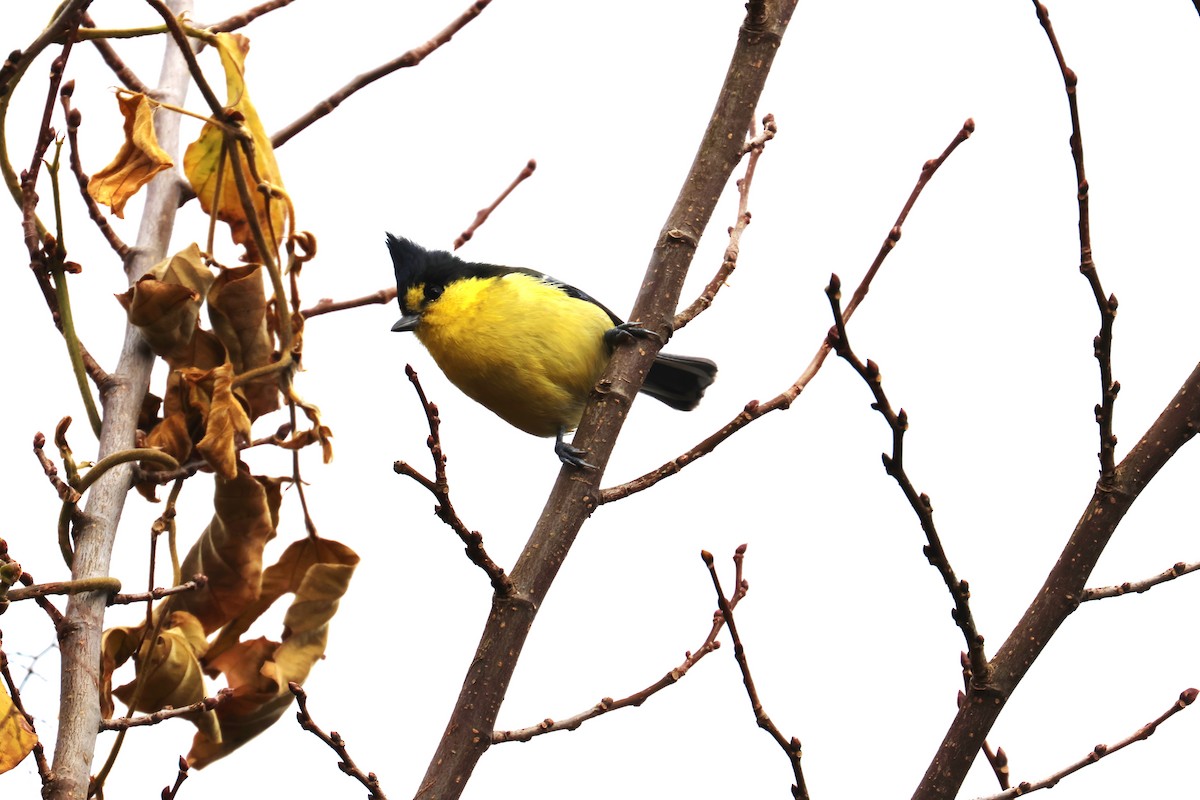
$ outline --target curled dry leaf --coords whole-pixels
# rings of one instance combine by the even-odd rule
[[[30,726],[22,713],[17,709],[2,682],[0,682],[0,774],[13,769],[31,752],[38,739],[36,734]]]
[[[249,443],[251,428],[251,421],[241,402],[232,391],[233,366],[227,363],[199,376],[203,380],[211,379],[212,387],[205,423],[204,437],[197,443],[196,448],[213,468],[217,475],[227,479],[233,479],[237,476],[239,465],[238,457],[239,447]]]
[[[272,363],[276,358],[271,330],[268,325],[268,308],[261,265],[249,265],[243,267],[223,268],[208,292],[207,299],[210,319],[214,332],[224,346],[236,372],[240,373]],[[253,420],[280,407],[277,375],[266,375],[243,386],[242,390],[248,403],[250,416]]]
[[[150,269],[135,285],[116,298],[126,310],[130,323],[137,327],[153,351],[174,367],[191,363],[193,338],[197,330],[201,303],[215,279],[204,263],[197,245],[193,243]]]
[[[287,685],[289,681],[303,682],[314,664],[324,656],[329,626],[360,558],[349,547],[331,540],[308,538],[290,545],[276,564],[264,571],[261,597],[223,630],[210,647],[209,668],[224,673],[235,697],[217,709],[222,740],[218,741],[198,731],[187,760],[200,768],[224,756],[267,729],[287,710],[293,699]],[[290,592],[295,596],[285,616],[282,643],[260,638],[242,642],[237,640],[274,601]]]
[[[207,697],[200,660],[209,647],[201,624],[194,616],[185,612],[172,612],[157,637],[143,639],[144,626],[110,628],[102,635],[102,685],[101,708],[103,716],[110,717],[114,714],[113,696],[131,706],[131,710],[152,713],[167,707],[182,707],[199,701]],[[135,657],[136,675],[135,680],[111,691],[113,672],[131,657]],[[220,736],[216,716],[210,711],[186,716],[205,735]]]
[[[213,519],[186,556],[180,569],[183,575],[204,574],[208,580],[203,589],[171,596],[166,603],[169,610],[187,610],[199,620],[206,633],[210,634],[238,616],[259,598],[262,576],[263,547],[275,534],[281,497],[279,480],[251,475],[243,465],[233,480],[216,477]]]
[[[153,124],[153,107],[147,98],[140,93],[118,92],[117,97],[120,110],[124,118],[124,142],[112,162],[92,176],[86,189],[97,203],[109,206],[116,216],[122,218],[125,204],[136,192],[159,172],[173,166],[172,158],[158,144]]]
[[[239,162],[251,191],[255,216],[267,243],[276,249],[284,234],[285,206],[278,200],[273,200],[267,208],[262,195],[254,189],[258,183],[254,176],[273,187],[282,188],[282,182],[270,140],[249,97],[244,78],[245,57],[249,49],[249,39],[238,34],[218,33],[216,46],[225,72],[228,110],[240,117],[242,129],[249,134],[252,143],[254,171],[249,170],[243,151],[239,151]],[[246,247],[245,261],[262,261],[255,242],[248,217],[239,195],[230,158],[226,155],[220,186],[220,198],[216,197],[218,169],[222,161],[221,154],[227,140],[223,128],[208,122],[203,128],[199,138],[185,149],[184,171],[206,214],[216,212],[218,218],[230,225],[232,240]],[[230,138],[230,146],[240,146]]]

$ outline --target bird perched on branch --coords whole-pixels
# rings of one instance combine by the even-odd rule
[[[614,313],[582,291],[533,270],[468,262],[444,251],[429,251],[406,239],[387,234],[387,244],[394,263],[401,317],[391,330],[414,332],[449,379],[463,392],[517,428],[537,436],[556,437],[555,452],[565,465],[587,468],[586,452],[563,441],[564,434],[578,425],[589,394],[607,365],[614,345],[625,337],[656,337],[655,333],[621,321]],[[678,410],[693,410],[715,377],[718,367],[707,359],[660,353],[652,364],[641,391]]]

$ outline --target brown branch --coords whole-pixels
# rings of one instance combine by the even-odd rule
[[[124,86],[132,91],[142,94],[149,94],[152,90],[140,80],[137,76],[120,57],[112,46],[106,39],[98,38],[91,40],[102,59]],[[97,27],[89,14],[83,13],[81,20],[82,26],[89,28]]]
[[[492,730],[523,647],[541,605],[585,520],[596,508],[600,482],[629,407],[659,349],[651,338],[616,349],[585,410],[572,444],[587,451],[595,470],[562,469],[527,543],[510,574],[515,590],[511,597],[495,596],[475,653],[467,666],[460,694],[417,791],[420,797],[454,800],[460,796],[480,758],[490,745]],[[747,130],[797,0],[750,0],[725,77],[692,164],[657,239],[629,319],[635,319],[665,342],[697,243],[711,219],[712,205],[708,198],[721,195],[741,157],[742,133]]]
[[[1112,331],[1118,305],[1116,295],[1105,296],[1093,258],[1090,235],[1089,186],[1085,171],[1080,119],[1077,95],[1078,76],[1067,65],[1050,21],[1048,9],[1037,0],[1033,0],[1037,15],[1051,46],[1061,72],[1068,101],[1072,131],[1069,142],[1077,179],[1078,225],[1080,249],[1080,271],[1088,281],[1101,317],[1100,333],[1094,338],[1094,354],[1099,366],[1101,387],[1101,402],[1095,406],[1095,417],[1099,427],[1100,443],[1101,482],[1105,484],[1112,480],[1115,463],[1115,447],[1117,440],[1113,430],[1114,404],[1121,385],[1112,379]]]
[[[561,720],[546,719],[536,725],[514,730],[492,732],[492,744],[515,741],[526,742],[537,736],[553,732],[574,730],[589,720],[626,707],[638,707],[655,694],[683,679],[694,665],[708,654],[720,648],[720,643],[716,637],[725,625],[725,617],[719,611],[713,615],[710,631],[700,646],[694,651],[688,651],[683,662],[655,682],[640,691],[619,700],[607,697],[587,710]],[[747,545],[743,544],[736,548],[733,559],[735,563],[735,593],[729,600],[730,608],[735,607],[746,594],[749,586],[742,576],[743,561]]]
[[[380,787],[378,778],[374,772],[363,773],[357,766],[347,751],[344,741],[337,731],[332,731],[328,734],[319,728],[312,719],[307,708],[307,694],[299,684],[293,681],[288,683],[288,687],[296,698],[298,707],[297,719],[302,729],[312,733],[334,751],[340,759],[338,766],[342,772],[360,782],[369,791],[368,800],[388,800]]]
[[[1060,556],[1020,620],[991,661],[990,681],[980,686],[974,683],[914,794],[914,800],[931,800],[956,793],[975,759],[979,746],[1004,708],[1005,703],[1059,627],[1080,604],[1087,579],[1130,506],[1163,467],[1200,429],[1200,364],[1197,365],[1155,421],[1115,469],[1111,485],[1097,485]]]
[[[60,96],[68,127],[69,163],[90,218],[96,225],[102,235],[119,258],[125,259],[129,251],[128,245],[120,239],[88,190],[89,177],[83,170],[78,147],[78,130],[82,118],[80,112],[71,106],[71,99],[74,89],[74,81],[69,81],[60,92]],[[93,379],[99,382],[94,375]]]
[[[1024,781],[1004,792],[986,797],[980,800],[1010,800],[1037,790],[1053,788],[1064,778],[1138,741],[1146,740],[1157,730],[1158,726],[1177,713],[1185,709],[1195,701],[1199,692],[1194,688],[1189,688],[1180,694],[1179,698],[1169,709],[1154,720],[1140,728],[1128,737],[1112,745],[1098,744],[1087,756],[1043,779],[1032,782]]]
[[[1157,585],[1174,579],[1194,571],[1200,568],[1200,562],[1187,563],[1178,562],[1163,572],[1149,578],[1133,582],[1125,582],[1119,585],[1100,588],[1090,588],[1083,591],[1080,601],[1084,602],[1134,593],[1142,593]]]
[[[440,443],[440,419],[437,407],[426,397],[416,372],[410,365],[406,365],[405,372],[417,393],[425,413],[430,432],[427,443],[434,464],[435,478],[430,480],[406,462],[398,461],[394,463],[394,472],[412,478],[434,495],[436,501],[435,514],[455,532],[466,546],[465,551],[469,559],[487,574],[497,596],[503,597],[512,595],[514,588],[511,580],[504,570],[491,559],[484,548],[481,533],[468,529],[454,509],[450,497],[449,485],[445,467],[447,461]]]
[[[180,756],[178,764],[178,773],[174,785],[169,787],[164,787],[161,794],[162,800],[175,800],[178,792],[182,784],[189,776],[189,767],[185,757]]]
[[[733,613],[733,607],[724,593],[715,567],[712,554],[707,551],[702,551],[701,556],[707,567],[717,596],[720,612],[724,619],[734,644],[734,656],[742,675],[744,684],[757,724],[771,736],[786,754],[792,767],[796,782],[791,788],[793,797],[807,800],[808,794],[802,770],[802,749],[800,740],[795,737],[787,740],[764,710],[751,674],[744,646],[738,633]]]
[[[649,488],[660,481],[677,473],[698,459],[714,451],[718,446],[747,425],[773,411],[788,409],[821,368],[832,348],[827,338],[821,344],[810,362],[797,380],[780,394],[766,402],[750,401],[739,414],[714,433],[671,461],[646,474],[625,483],[601,490],[597,504],[609,503]],[[871,284],[887,256],[899,241],[903,224],[926,184],[955,149],[970,136],[974,129],[974,122],[969,118],[952,141],[938,157],[925,162],[915,186],[891,229],[874,261],[863,277],[843,312],[843,323],[847,323],[868,292]]]
[[[36,729],[34,717],[25,710],[21,696],[20,686],[14,681],[10,671],[8,658],[3,648],[2,636],[0,638],[0,674],[8,688],[8,693],[15,708],[25,720],[31,732],[36,735]],[[50,781],[50,766],[45,756],[44,748],[39,738],[31,748],[43,787]]]
[[[99,731],[118,731],[137,727],[152,726],[166,720],[183,716],[211,711],[215,709],[223,703],[233,698],[235,690],[228,688],[223,688],[214,696],[208,697],[184,707],[174,708],[168,707],[148,715],[100,720]]]
[[[155,588],[146,592],[134,593],[122,593],[114,594],[108,603],[111,605],[115,605],[157,601],[167,596],[200,590],[206,586],[208,581],[206,575],[196,574],[191,580],[169,588]]]
[[[333,94],[319,103],[304,115],[272,136],[272,145],[277,148],[281,146],[302,130],[333,111],[350,96],[377,80],[400,69],[416,66],[433,52],[450,41],[453,36],[474,19],[490,4],[491,0],[476,0],[457,18],[431,39],[387,63],[359,75]]]
[[[904,435],[908,428],[908,419],[904,408],[894,411],[884,390],[878,366],[868,359],[864,364],[854,352],[849,342],[840,301],[840,280],[833,274],[826,290],[836,327],[828,335],[837,354],[851,366],[869,388],[875,401],[871,406],[884,418],[892,432],[892,453],[882,455],[885,471],[897,482],[917,517],[929,543],[922,549],[930,564],[938,570],[954,602],[953,619],[962,632],[968,649],[972,684],[986,684],[990,667],[984,649],[984,637],[978,631],[969,603],[970,594],[968,582],[957,578],[942,544],[934,522],[932,504],[927,494],[917,492],[904,467],[903,449]]]
[[[235,31],[246,26],[255,19],[268,13],[291,4],[295,0],[269,0],[220,22],[206,27],[214,33]]]
[[[41,465],[44,473],[55,490],[60,500],[67,503],[77,503],[82,496],[79,492],[58,477],[58,470],[56,466],[44,453],[45,438],[43,433],[37,432],[33,440],[33,452]]]
[[[505,200],[518,185],[533,175],[537,167],[536,160],[530,158],[518,175],[500,195],[488,206],[478,211],[474,220],[455,240],[452,249],[457,250],[473,237],[476,230],[489,218],[491,213]]]
[[[775,136],[777,129],[773,115],[767,114],[763,119],[763,131],[756,134],[752,123],[751,138],[744,144],[743,153],[750,154],[744,175],[736,184],[739,194],[739,204],[735,224],[728,229],[729,240],[719,269],[700,295],[688,308],[676,315],[673,321],[673,328],[676,333],[713,304],[716,295],[736,268],[742,234],[751,222],[751,215],[748,208],[750,190],[757,162],[764,150],[766,142]]]
[[[397,288],[393,286],[379,290],[371,294],[351,300],[343,301],[334,301],[328,298],[322,298],[313,307],[299,311],[300,315],[305,319],[329,313],[376,304],[387,304],[396,298]]]

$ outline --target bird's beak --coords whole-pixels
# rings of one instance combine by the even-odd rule
[[[420,316],[406,314],[399,319],[391,328],[392,332],[407,332],[414,331],[420,320]]]

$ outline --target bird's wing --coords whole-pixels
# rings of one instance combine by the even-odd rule
[[[614,326],[623,324],[621,318],[604,305],[594,298],[576,287],[544,274],[531,269],[521,268],[513,268],[512,271],[522,273],[538,279],[561,290],[570,297],[591,303],[605,312],[612,321]]]

